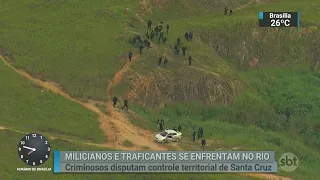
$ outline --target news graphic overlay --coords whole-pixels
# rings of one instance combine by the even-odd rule
[[[138,173],[218,173],[225,172],[234,173],[245,172],[276,173],[278,169],[278,164],[275,160],[275,155],[274,151],[54,151],[54,173]]]
[[[288,172],[292,172],[297,169],[299,162],[298,157],[294,154],[290,152],[288,152],[283,154],[282,154],[280,158],[279,159],[279,166],[281,170]]]
[[[299,27],[300,25],[300,13],[298,12],[259,12],[259,27]]]
[[[30,166],[38,166],[46,162],[48,159],[50,155],[51,150],[50,148],[50,144],[47,138],[40,134],[36,133],[32,133],[24,136],[20,141],[18,145],[18,155],[21,160],[26,164]]]

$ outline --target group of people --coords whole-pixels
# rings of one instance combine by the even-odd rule
[[[192,133],[193,139],[194,142],[196,140],[196,136],[198,133],[198,139],[202,138],[201,143],[202,149],[203,151],[206,144],[206,141],[203,137],[203,135],[204,131],[202,127],[199,127],[198,131],[197,133],[195,129],[193,129],[193,135]]]
[[[197,133],[195,129],[193,129],[192,138],[193,136],[193,141],[197,140],[196,139],[196,135],[198,134],[198,138],[198,139],[203,138],[203,132],[204,134],[203,129],[202,127],[199,127],[198,132],[199,133]]]
[[[160,56],[158,61],[158,65],[161,66],[163,58],[164,57]],[[163,65],[165,68],[168,62],[168,59],[165,57],[164,60]]]
[[[124,101],[124,106],[123,104],[122,109],[126,108],[127,112],[128,110],[128,101],[126,98]],[[113,101],[113,107],[116,107],[117,101],[118,103],[118,98],[115,96],[112,101]]]
[[[187,33],[189,32],[185,32],[184,37],[185,35],[185,39],[189,41],[190,39],[191,41],[193,37],[193,33],[191,32]]]
[[[149,19],[147,23],[147,31],[146,35],[147,39],[146,40],[142,40],[142,39],[139,35],[135,36],[132,40],[130,40],[132,44],[136,45],[139,49],[140,54],[141,54],[144,47],[145,46],[149,48],[151,48],[151,43],[149,40],[153,41],[156,36],[158,39],[158,43],[159,45],[162,41],[165,45],[167,41],[167,39],[166,35],[168,35],[170,27],[168,23],[165,27],[166,31],[164,33],[164,27],[161,25],[157,25],[153,30],[152,27],[152,21]],[[180,50],[181,40],[178,36],[174,49],[175,55],[180,55]],[[158,61],[158,65],[161,66],[163,59],[163,65],[165,68],[169,60],[165,57],[161,56]],[[191,32],[186,32],[185,35],[186,40],[190,41],[193,37],[193,33]],[[181,47],[183,56],[186,56],[186,52],[187,48],[186,46]],[[131,50],[128,55],[130,61],[132,60],[133,54]],[[188,58],[189,65],[191,66],[192,58],[190,55]],[[139,43],[138,44],[138,45],[135,44]],[[162,21],[161,24],[163,23]]]
[[[232,15],[233,12],[231,8],[228,8],[228,6],[225,6],[224,12],[225,16],[226,14],[227,16],[229,11],[229,15]]]
[[[165,44],[167,41],[167,37],[165,36],[164,29],[162,25],[157,25],[153,30],[152,27],[152,21],[149,19],[147,23],[147,33],[146,35],[148,40],[149,38],[152,42],[155,37],[155,35],[158,39],[158,44],[162,43],[161,42],[161,41]],[[166,33],[168,36],[170,26],[169,25],[168,23],[166,26]],[[150,33],[149,35],[149,31],[150,29]]]

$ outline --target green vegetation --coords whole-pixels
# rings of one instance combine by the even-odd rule
[[[11,69],[0,59],[0,71],[2,75],[0,77],[1,86],[0,91],[1,96],[0,101],[0,106],[2,109],[0,112],[0,122],[2,126],[10,127],[25,132],[47,132],[54,136],[66,136],[77,139],[88,140],[99,142],[104,142],[105,138],[99,127],[98,115],[84,108],[83,106],[66,99],[59,95],[54,94],[49,91],[44,90],[40,87],[38,87],[31,82],[24,80],[23,77],[18,74]]]
[[[185,149],[199,149],[198,145],[190,143],[192,128],[204,127],[206,139],[213,139],[208,149],[235,149],[252,150],[271,149],[276,151],[278,157],[285,152],[293,152],[299,156],[304,165],[291,174],[282,172],[279,174],[300,179],[315,179],[318,175],[319,164],[320,133],[319,135],[320,103],[319,88],[320,82],[318,57],[320,50],[319,41],[320,33],[317,18],[319,18],[319,3],[315,1],[302,2],[298,1],[278,1],[270,4],[253,4],[244,9],[235,12],[234,16],[215,15],[197,16],[186,19],[172,18],[169,24],[173,24],[169,36],[169,41],[172,45],[178,36],[182,37],[184,32],[191,29],[196,33],[195,39],[191,42],[181,41],[188,47],[187,54],[194,57],[193,67],[188,67],[186,58],[176,57],[172,54],[172,46],[158,45],[156,51],[151,50],[145,53],[145,57],[133,66],[133,72],[145,76],[139,78],[132,83],[137,96],[133,110],[149,122],[147,123],[138,118],[132,118],[134,124],[142,124],[147,128],[156,130],[155,120],[162,117],[166,122],[166,127],[176,127],[181,122],[185,139],[182,143]],[[256,24],[258,11],[300,11],[303,15],[301,19],[303,27],[299,28],[258,28]],[[169,59],[168,71],[156,68],[157,59],[164,51]],[[250,67],[251,61],[258,59],[257,65]]]
[[[129,147],[133,147],[134,145],[131,141],[127,140],[125,140],[123,144],[124,146]]]
[[[218,174],[213,176],[208,174],[206,175],[189,175],[178,174],[174,175],[170,174],[162,174],[160,178],[158,174],[129,174],[125,175],[121,174],[87,174],[83,173],[79,174],[54,174],[51,172],[39,172],[35,173],[29,172],[19,172],[15,169],[25,167],[23,163],[19,158],[17,154],[17,142],[19,142],[23,135],[11,131],[3,130],[0,133],[0,141],[5,143],[0,143],[0,152],[6,155],[0,157],[0,167],[3,169],[0,171],[0,175],[2,179],[13,179],[17,180],[30,179],[42,179],[46,176],[46,180],[56,179],[63,180],[82,180],[92,179],[103,180],[110,179],[133,180],[131,179],[138,180],[150,179],[169,180],[181,179],[192,180],[197,178],[201,178],[211,180],[225,180],[229,179],[246,180],[253,180],[256,178],[240,177],[232,175],[220,175]],[[101,148],[90,146],[78,144],[71,143],[58,139],[54,140],[50,140],[52,150],[92,150],[92,151],[108,150],[110,149]],[[53,153],[51,153],[49,160],[43,165],[39,167],[49,167],[53,169]]]
[[[140,126],[156,131],[155,119],[162,118],[166,121],[165,127],[173,127],[182,124],[184,138],[181,145],[184,149],[194,150],[200,148],[189,140],[193,128],[203,127],[208,143],[208,149],[275,150],[278,159],[283,152],[291,152],[297,155],[300,161],[298,169],[291,173],[280,172],[280,174],[298,179],[315,179],[319,177],[320,159],[320,77],[319,73],[320,33],[319,29],[320,5],[318,0],[261,0],[257,1],[241,0],[227,0],[228,5],[235,10],[233,16],[223,16],[223,9],[226,2],[202,0],[173,1],[169,0],[155,0],[142,2],[125,0],[121,1],[104,1],[100,0],[88,1],[50,1],[40,2],[33,0],[18,2],[14,0],[2,3],[4,8],[0,10],[1,37],[0,44],[13,58],[11,63],[16,67],[23,68],[37,77],[54,81],[61,85],[69,94],[88,100],[92,99],[106,100],[106,88],[110,79],[126,60],[128,51],[133,48],[128,42],[129,37],[136,33],[145,38],[146,28],[142,21],[151,17],[154,26],[163,21],[170,24],[168,42],[165,46],[154,41],[151,49],[143,49],[142,55],[132,63],[122,82],[112,88],[111,95],[119,97],[120,105],[123,98],[129,98],[130,109],[135,112],[128,115],[131,121]],[[80,106],[48,92],[40,93],[40,89],[24,81],[0,62],[0,72],[6,76],[0,76],[1,85],[0,93],[5,95],[0,100],[0,105],[6,109],[0,112],[1,124],[26,131],[38,131],[50,133],[57,133],[71,137],[89,140],[102,141],[103,136],[99,129],[96,115],[88,112]],[[257,28],[258,11],[301,11],[301,28]],[[248,177],[225,175],[162,175],[112,175],[110,179],[231,179],[248,179]],[[187,46],[187,56],[193,56],[192,67],[188,66],[187,57],[173,55],[173,49],[177,36],[181,38],[183,46]],[[19,177],[14,170],[19,162],[13,162],[6,167],[2,164],[6,179]],[[72,179],[86,178],[104,179],[102,175],[82,175],[77,176],[59,175],[59,178]],[[69,149],[89,149],[89,147],[76,146],[65,142],[55,141],[57,147]],[[168,68],[157,67],[158,57],[164,55],[169,59]],[[186,41],[183,36],[186,31],[192,31],[195,35],[193,41]],[[16,147],[12,144],[2,144],[5,149]],[[1,162],[14,159],[13,155],[4,158]],[[7,131],[1,139],[10,139]],[[106,109],[104,104],[98,104],[100,109]],[[131,142],[124,141],[124,145],[129,147]],[[246,4],[240,10],[234,9]],[[137,54],[136,48],[133,56]]]
[[[133,15],[136,2],[129,0],[115,1],[93,0],[85,0],[80,2],[75,0],[67,1],[42,1],[30,0],[21,2],[16,0],[8,1],[2,3],[2,8],[0,12],[1,20],[0,22],[1,26],[0,33],[3,34],[0,38],[0,45],[9,50],[12,54],[14,59],[13,64],[17,67],[23,68],[40,78],[50,80],[56,82],[72,95],[84,98],[103,100],[107,99],[105,91],[107,83],[117,70],[123,65],[126,56],[122,56],[123,52],[127,53],[129,47],[121,38],[125,32],[123,29],[128,26],[127,19]],[[130,8],[126,8],[126,4],[131,4]]]

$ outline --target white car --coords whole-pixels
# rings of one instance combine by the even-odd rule
[[[180,141],[182,136],[182,133],[180,132],[176,132],[178,131],[172,130],[166,129],[166,130],[158,134],[156,134],[154,138],[155,140],[156,141],[160,143],[166,143],[174,141]]]

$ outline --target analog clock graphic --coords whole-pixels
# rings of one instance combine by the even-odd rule
[[[44,163],[48,160],[51,151],[50,146],[48,139],[41,135],[42,134],[35,133],[31,133],[33,134],[28,134],[23,137],[20,141],[18,145],[18,154],[20,159],[26,164],[32,166],[38,166]]]

